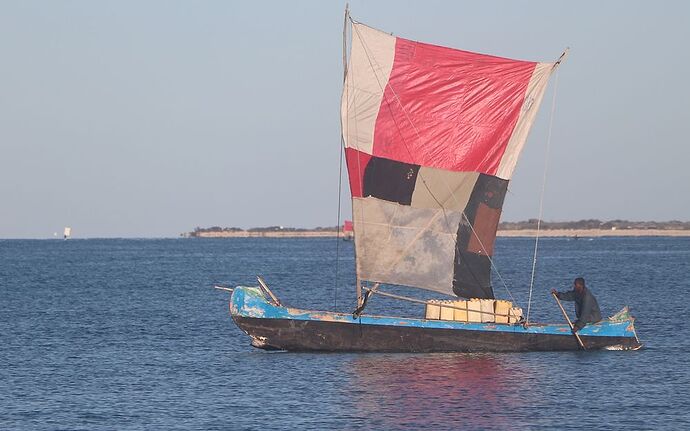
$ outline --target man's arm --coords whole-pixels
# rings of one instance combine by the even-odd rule
[[[562,300],[569,301],[574,301],[576,298],[576,294],[574,290],[569,291],[565,292],[559,292],[554,289],[552,289],[552,293],[556,294],[557,297]]]

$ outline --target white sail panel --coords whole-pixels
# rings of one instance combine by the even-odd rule
[[[514,170],[520,154],[523,148],[540,107],[549,79],[554,69],[554,63],[538,63],[529,82],[524,101],[518,120],[509,141],[497,171],[496,176],[505,179],[510,179]]]
[[[357,255],[357,271],[362,279],[377,282],[414,286],[452,295],[454,268],[452,255],[448,257],[449,250],[454,250],[458,226],[462,218],[462,212],[437,209],[421,209],[389,202],[371,197],[353,199],[353,213],[356,232],[355,240]]]
[[[388,34],[364,25],[356,23],[352,25],[352,44],[347,74],[342,95],[341,117],[345,146],[368,154],[372,154],[375,125],[382,102],[384,91],[393,66],[395,51],[396,38]]]

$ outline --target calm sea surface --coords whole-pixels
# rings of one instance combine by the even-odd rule
[[[254,275],[261,274],[285,303],[305,308],[351,310],[354,297],[352,244],[327,239],[10,240],[0,241],[0,430],[107,429],[447,429],[688,429],[690,425],[690,238],[607,238],[590,240],[543,239],[532,308],[532,320],[561,322],[563,318],[548,292],[552,286],[564,290],[576,276],[584,276],[608,316],[627,304],[632,307],[645,349],[635,352],[588,352],[501,354],[318,354],[269,353],[250,348],[249,339],[234,326],[228,314],[228,294],[211,288],[215,283],[255,285]],[[516,300],[526,309],[533,240],[500,238],[496,250],[496,264]],[[421,306],[375,298],[369,312],[422,314]],[[335,290],[336,243],[340,247],[339,284]],[[496,295],[508,296],[502,283],[495,277]]]

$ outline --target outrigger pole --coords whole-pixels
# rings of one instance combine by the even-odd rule
[[[558,297],[555,293],[552,292],[552,296],[554,297],[572,331],[574,328],[574,326],[571,321]],[[577,332],[573,331],[573,334],[577,340],[578,343],[582,350],[587,350],[582,340]]]

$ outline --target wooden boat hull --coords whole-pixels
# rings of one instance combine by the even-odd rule
[[[472,323],[365,315],[355,320],[349,314],[302,310],[274,305],[267,300],[258,288],[238,287],[233,293],[230,304],[231,315],[238,327],[251,337],[253,346],[268,350],[353,352],[499,352],[577,350],[579,346],[567,325],[534,324],[529,326],[489,323]],[[634,330],[634,320],[630,319],[618,322],[604,321],[584,328],[580,333],[587,350],[602,349],[629,350],[641,347]]]

